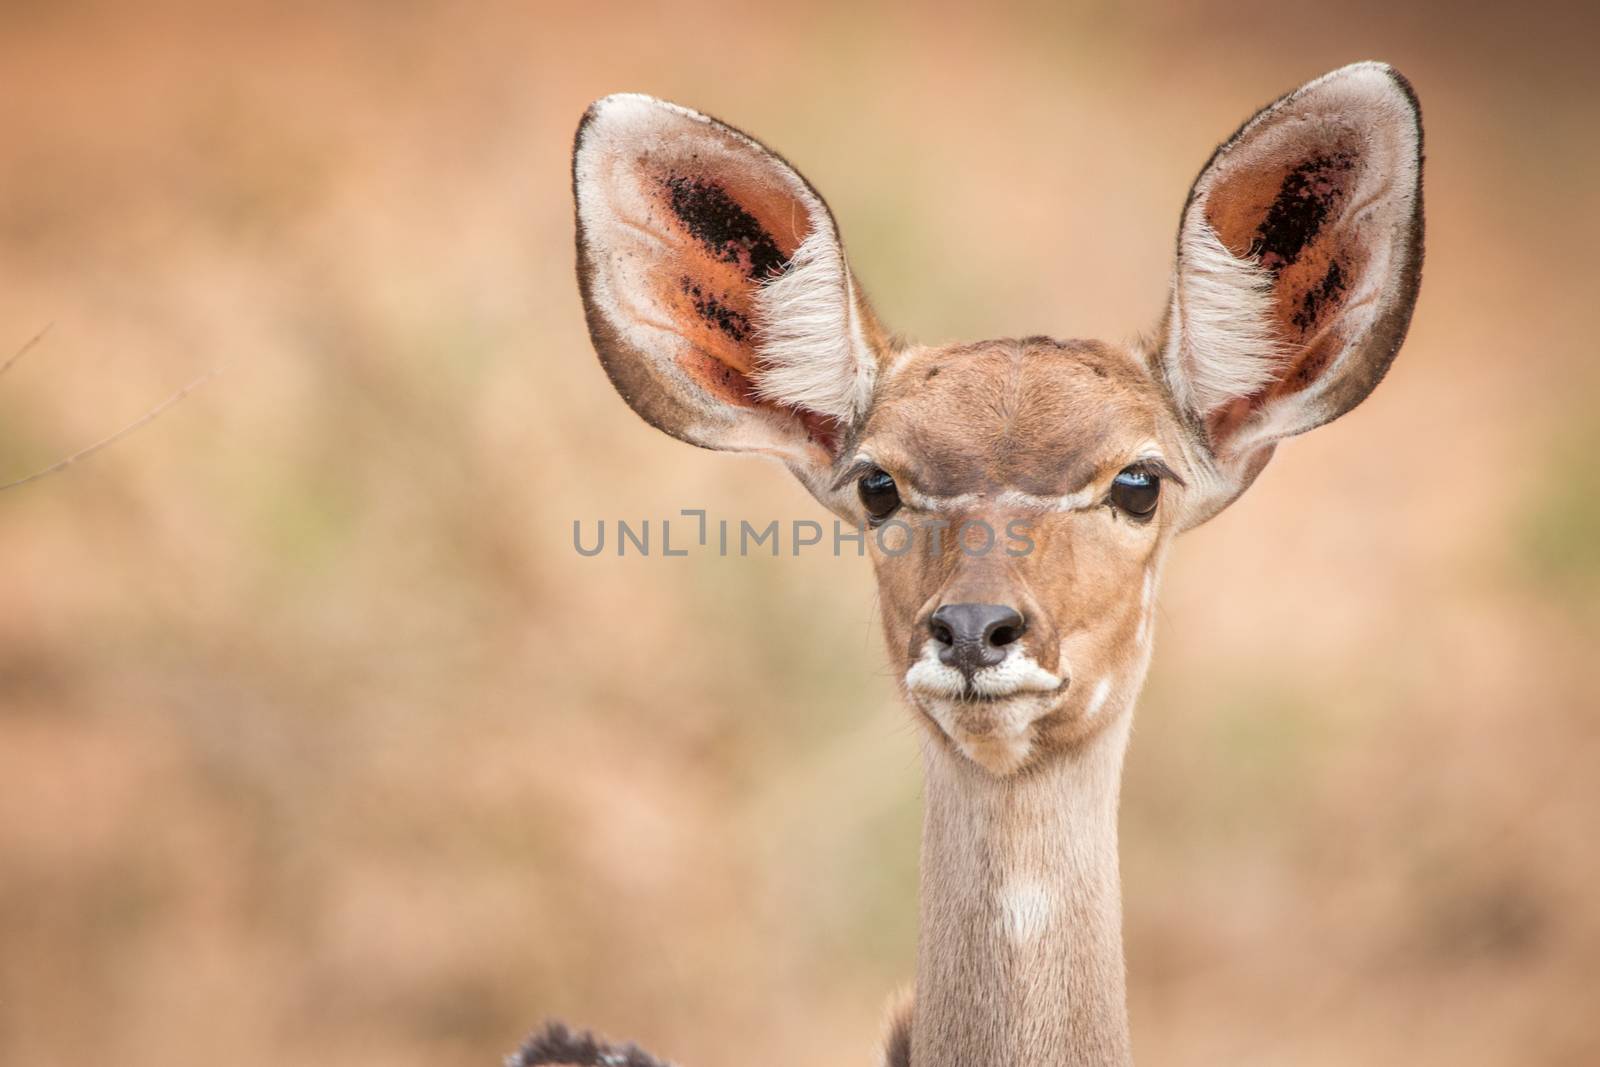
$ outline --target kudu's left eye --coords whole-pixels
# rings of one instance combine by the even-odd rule
[[[1110,503],[1131,518],[1139,520],[1148,519],[1155,510],[1160,497],[1160,477],[1137,463],[1124,469],[1114,479],[1110,494]]]
[[[889,474],[881,469],[873,469],[861,477],[858,483],[859,496],[873,523],[885,521],[900,505],[900,497],[895,482]]]

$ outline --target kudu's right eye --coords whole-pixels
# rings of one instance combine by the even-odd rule
[[[859,496],[872,524],[881,523],[891,516],[900,506],[900,497],[893,478],[885,471],[875,468],[862,476],[858,483]]]

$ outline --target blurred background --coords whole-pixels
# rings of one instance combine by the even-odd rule
[[[917,738],[884,666],[869,565],[853,558],[579,558],[571,522],[655,518],[694,506],[721,517],[825,518],[780,468],[693,450],[647,429],[612,393],[588,345],[571,271],[570,136],[586,103],[612,90],[647,90],[715,113],[777,146],[826,193],[884,321],[925,341],[1033,333],[1120,338],[1152,325],[1162,308],[1181,199],[1208,151],[1257,107],[1314,75],[1357,58],[1390,59],[1415,81],[1427,121],[1428,259],[1410,342],[1383,387],[1351,417],[1284,448],[1249,495],[1175,548],[1123,798],[1124,879],[1135,1049],[1142,1064],[1592,1064],[1600,1061],[1600,832],[1600,375],[1592,318],[1600,237],[1600,19],[1592,5],[1040,4],[1034,7],[769,5],[759,14],[691,0],[669,5],[5,3],[0,15],[0,357],[55,325],[0,381],[0,482],[30,472],[117,428],[207,369],[224,373],[116,447],[0,500],[0,1063],[492,1065],[547,1015],[597,1027],[691,1066],[869,1064],[887,995],[913,974],[919,786]]]

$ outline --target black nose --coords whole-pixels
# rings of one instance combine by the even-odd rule
[[[1007,646],[1017,641],[1025,631],[1025,620],[1019,612],[1007,605],[963,603],[943,605],[930,616],[929,627],[934,639],[940,643],[939,656],[941,662],[956,668],[969,678],[979,669],[998,664],[1005,658]]]

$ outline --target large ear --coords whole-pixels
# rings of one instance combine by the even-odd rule
[[[1313,81],[1263,109],[1217,149],[1190,191],[1181,222],[1173,287],[1160,354],[1161,370],[1214,475],[1188,521],[1191,526],[1217,512],[1247,487],[1270,457],[1276,441],[1328,422],[1359,404],[1381,380],[1404,340],[1419,286],[1423,239],[1422,130],[1417,100],[1408,82],[1389,66],[1370,62],[1348,66]]]
[[[844,438],[860,422],[870,402],[877,366],[877,330],[848,270],[834,220],[821,197],[789,164],[757,141],[703,114],[645,96],[621,93],[592,104],[577,132],[573,161],[578,275],[592,341],[616,389],[638,414],[660,430],[706,448],[764,453],[782,458],[816,491]]]

